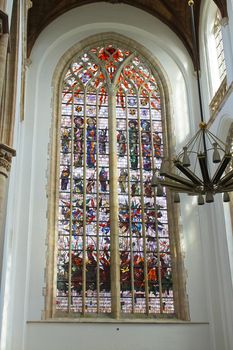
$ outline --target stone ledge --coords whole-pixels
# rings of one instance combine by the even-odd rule
[[[38,320],[29,320],[25,323],[30,324],[55,324],[74,323],[74,324],[81,323],[88,323],[117,324],[161,324],[161,325],[165,324],[178,325],[178,324],[183,325],[209,325],[209,322],[205,321],[198,321],[194,322],[190,321],[184,321],[176,319],[122,319],[118,320],[110,318],[75,318],[77,319],[65,318],[60,319],[56,318],[58,319]]]

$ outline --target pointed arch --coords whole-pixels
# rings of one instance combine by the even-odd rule
[[[171,203],[170,194],[164,194],[162,200],[152,193],[150,183],[153,172],[160,167],[162,154],[167,155],[171,148],[171,141],[168,136],[171,125],[169,118],[169,102],[168,85],[159,63],[144,49],[131,40],[113,33],[107,33],[89,38],[69,50],[62,58],[55,71],[54,78],[54,116],[52,132],[51,163],[49,191],[49,220],[48,235],[49,239],[46,308],[47,317],[59,315],[92,314],[110,313],[117,318],[122,314],[167,315],[187,319],[188,315],[184,283],[184,276],[179,241],[177,214]],[[58,279],[56,275],[56,260],[58,265]],[[170,274],[173,269],[173,288]]]

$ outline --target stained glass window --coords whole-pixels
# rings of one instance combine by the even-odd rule
[[[59,313],[90,315],[115,313],[119,314],[174,315],[174,306],[172,282],[172,270],[167,202],[165,189],[163,197],[157,197],[151,187],[152,173],[160,168],[164,139],[160,95],[158,82],[149,65],[136,53],[112,43],[86,49],[72,61],[64,78],[60,124],[59,201],[57,252],[57,276],[56,309]]]

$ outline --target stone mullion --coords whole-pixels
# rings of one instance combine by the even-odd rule
[[[86,311],[86,292],[87,294],[86,285],[87,280],[86,278],[86,274],[87,254],[87,225],[86,220],[87,216],[86,207],[86,188],[87,180],[86,182],[87,166],[87,100],[86,102],[87,96],[87,90],[88,89],[84,88],[84,124],[83,133],[84,139],[83,150],[83,254],[82,275],[82,313],[85,317]]]
[[[132,234],[133,236],[132,227],[132,217],[131,204],[132,206],[131,199],[131,193],[130,188],[131,190],[131,186],[130,179],[131,181],[130,162],[130,158],[129,137],[129,129],[128,102],[128,94],[126,94],[125,99],[126,120],[126,125],[127,145],[127,162],[128,182],[128,197],[129,215],[130,221],[129,219],[129,224],[130,244],[130,267],[131,285],[131,289],[132,295],[131,299],[132,303],[132,312],[134,315],[135,309],[135,299],[134,280],[134,258],[133,243],[133,239]]]
[[[108,104],[109,134],[109,182],[110,204],[110,221],[111,243],[111,292],[112,316],[119,320],[120,314],[120,269],[119,246],[119,238],[118,233],[119,229],[118,220],[118,184],[117,151],[116,121],[116,99],[115,92],[112,86],[109,87]]]
[[[73,223],[73,214],[72,216],[73,208],[73,190],[74,192],[73,185],[73,173],[74,153],[74,89],[72,92],[72,105],[71,126],[71,150],[70,171],[70,212],[69,233],[69,254],[68,285],[68,313],[72,312],[71,311],[72,299],[72,239],[73,227],[72,229]]]
[[[99,189],[98,177],[99,171],[99,120],[99,106],[98,101],[99,95],[99,91],[97,91],[96,94],[96,208],[97,214],[96,223],[97,229],[96,233],[97,237],[97,246],[96,250],[97,256],[97,269],[96,274],[97,294],[97,314],[99,314],[100,310],[100,281],[101,283],[100,276],[100,251],[99,247],[100,243],[99,216],[99,208],[100,210],[99,203],[100,198]]]

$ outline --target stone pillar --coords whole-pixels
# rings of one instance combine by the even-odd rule
[[[5,75],[6,63],[7,54],[8,44],[9,34],[5,34],[7,33],[0,35],[0,101],[1,103],[3,88]],[[5,0],[0,0],[0,10],[4,12],[5,12]]]
[[[2,97],[3,92],[3,88],[5,76],[6,66],[7,51],[8,45],[8,39],[9,35],[7,34],[4,34],[0,35],[0,102]]]
[[[4,0],[0,0],[0,10],[4,11],[5,9],[5,5],[6,1]]]
[[[13,156],[15,156],[16,152],[11,148],[10,147],[3,144],[0,144],[0,277],[2,274],[3,252],[4,244],[4,227],[6,208],[6,196],[8,185],[8,178],[11,166],[11,161]]]

